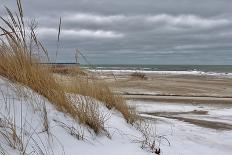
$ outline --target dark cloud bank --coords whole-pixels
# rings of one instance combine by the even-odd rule
[[[74,58],[75,48],[79,48],[88,58],[92,63],[105,64],[110,64],[114,63],[123,64],[232,64],[232,0],[133,0],[42,0],[38,1],[26,0],[22,0],[27,18],[32,19],[34,18],[38,20],[39,24],[38,34],[52,55],[54,55],[56,48],[57,29],[60,16],[63,20],[61,38],[61,49],[59,53],[59,62],[73,62]],[[2,14],[4,4],[15,9],[15,4],[14,0],[0,0],[1,8],[0,14]]]

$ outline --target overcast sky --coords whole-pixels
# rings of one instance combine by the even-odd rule
[[[38,35],[47,48],[50,53],[53,57],[56,50],[56,43],[59,20],[62,16],[61,47],[58,58],[60,62],[73,62],[75,50],[78,47],[91,63],[106,64],[232,64],[232,0],[22,0],[25,12],[25,16],[29,19],[36,19],[39,23]],[[14,0],[0,0],[1,9],[0,13],[4,16],[3,7],[5,5],[15,10],[16,8]]]

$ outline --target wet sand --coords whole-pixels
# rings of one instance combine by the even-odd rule
[[[189,104],[183,103],[170,103],[148,101],[134,100],[130,100],[128,101],[130,105],[136,107],[141,117],[143,117],[150,120],[154,119],[154,121],[163,118],[170,120],[175,120],[186,123],[190,124],[203,128],[207,128],[215,130],[221,130],[219,131],[227,130],[231,131],[232,129],[232,116],[231,118],[232,112],[231,114],[232,108],[232,104],[210,104],[198,103],[194,104],[188,103]]]
[[[207,116],[208,115],[208,111],[201,111],[193,110],[195,111],[183,112],[161,112],[147,113],[145,114],[156,116],[165,118],[174,119],[188,123],[193,124],[200,127],[213,129],[218,130],[232,130],[232,125],[228,123],[225,123],[217,121],[211,121],[199,119],[191,118],[187,118],[179,115],[191,116],[192,115],[203,115]]]
[[[174,96],[168,95],[164,96],[156,95],[122,95],[127,99],[132,99],[136,100],[151,101],[161,102],[176,103],[192,103],[192,104],[196,103],[213,104],[231,104],[232,106],[232,98],[228,97],[227,98],[221,97],[209,97],[191,96]]]

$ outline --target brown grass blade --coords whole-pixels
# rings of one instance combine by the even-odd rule
[[[61,28],[62,20],[60,16],[58,31],[57,42],[57,48],[56,53],[55,61],[56,63],[57,59],[59,49],[60,41]]]

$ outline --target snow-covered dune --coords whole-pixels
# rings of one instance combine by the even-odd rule
[[[105,128],[109,134],[107,137],[105,134],[99,135],[95,135],[93,131],[87,127],[79,124],[67,115],[58,111],[44,98],[29,89],[12,83],[3,78],[0,78],[0,151],[10,155],[19,154],[23,152],[27,154],[46,154],[63,155],[61,154],[74,155],[80,154],[83,155],[110,155],[130,155],[128,154],[138,155],[149,154],[146,151],[141,149],[139,141],[142,137],[141,133],[127,123],[117,111],[111,110],[110,111],[99,103],[98,107],[102,115],[106,117]]]

